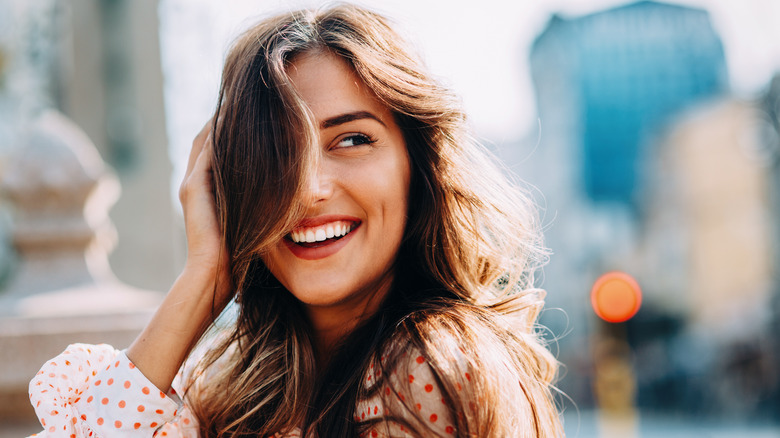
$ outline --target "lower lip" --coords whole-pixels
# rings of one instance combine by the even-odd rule
[[[334,254],[344,247],[360,227],[360,223],[345,236],[340,239],[331,241],[327,241],[321,246],[310,248],[299,245],[286,238],[283,240],[289,250],[298,258],[306,260],[316,260],[328,257]]]

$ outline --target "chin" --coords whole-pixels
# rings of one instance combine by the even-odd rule
[[[324,307],[337,306],[355,296],[344,288],[308,288],[300,288],[288,289],[293,296],[304,304],[309,306]]]

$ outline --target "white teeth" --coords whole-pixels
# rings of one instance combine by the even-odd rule
[[[322,227],[310,228],[303,230],[291,231],[290,236],[291,240],[296,243],[310,243],[321,242],[334,237],[341,237],[349,233],[354,228],[354,224],[347,222],[334,222]]]

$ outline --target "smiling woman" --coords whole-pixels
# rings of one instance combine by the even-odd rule
[[[563,435],[551,391],[558,364],[542,344],[533,324],[542,305],[542,292],[533,288],[533,274],[544,255],[532,205],[503,175],[480,147],[470,141],[457,99],[433,80],[383,18],[362,8],[344,5],[324,10],[305,10],[265,19],[237,40],[226,61],[216,114],[195,139],[180,193],[188,238],[188,262],[149,325],[125,352],[106,346],[74,345],[44,366],[31,383],[31,400],[50,436],[149,436],[210,437],[304,436],[308,437],[405,436],[553,437]],[[240,311],[232,325],[204,333],[231,299]]]
[[[329,344],[351,331],[364,315],[374,313],[388,291],[392,282],[394,262],[402,241],[405,226],[410,178],[410,164],[404,137],[391,112],[361,82],[344,59],[322,48],[299,55],[290,63],[289,74],[293,85],[311,113],[315,126],[319,127],[315,149],[318,166],[303,188],[306,217],[293,228],[292,232],[262,256],[262,260],[276,279],[301,302],[305,304],[308,316],[316,333],[328,333],[333,338]],[[295,234],[305,237],[306,243],[295,242]],[[328,239],[329,227],[334,229]],[[330,317],[336,311],[339,317]]]

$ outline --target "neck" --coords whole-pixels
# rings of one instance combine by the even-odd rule
[[[324,365],[328,362],[339,343],[353,332],[357,326],[375,314],[389,291],[392,283],[392,278],[386,278],[376,287],[372,289],[376,292],[361,294],[344,302],[332,305],[322,306],[307,305],[306,310],[314,331],[317,362]]]

